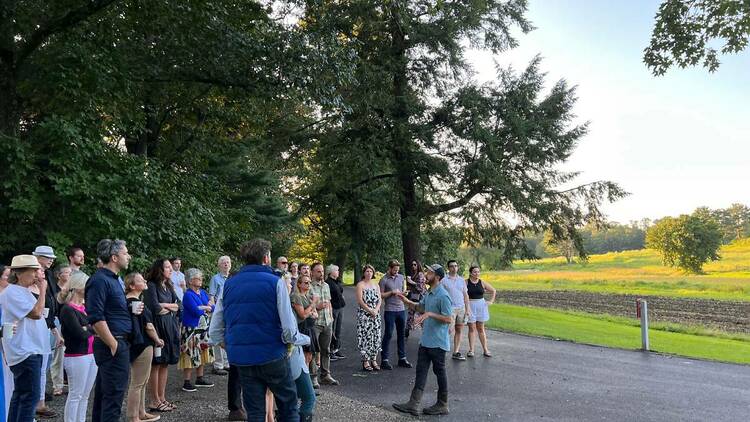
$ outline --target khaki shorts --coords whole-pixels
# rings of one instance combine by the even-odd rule
[[[466,315],[465,308],[461,307],[463,308],[454,308],[453,311],[451,318],[451,326],[458,324],[463,325],[467,324],[466,323]]]

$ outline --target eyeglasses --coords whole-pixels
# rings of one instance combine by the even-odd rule
[[[288,264],[288,262],[286,261],[280,261],[279,264]]]

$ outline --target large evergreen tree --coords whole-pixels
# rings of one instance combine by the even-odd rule
[[[308,1],[306,24],[319,27],[335,27],[356,52],[356,84],[343,95],[346,108],[333,130],[340,136],[321,137],[320,142],[335,138],[339,155],[351,156],[369,145],[371,164],[352,170],[357,176],[341,181],[330,189],[346,189],[372,182],[390,181],[394,197],[378,198],[372,206],[382,209],[396,208],[405,262],[421,257],[420,232],[424,223],[434,216],[453,214],[452,221],[469,225],[490,245],[505,247],[507,260],[526,244],[520,239],[525,230],[538,231],[547,228],[558,238],[570,237],[580,244],[575,228],[587,219],[599,219],[598,201],[619,198],[623,193],[614,183],[598,182],[578,187],[568,186],[575,175],[559,172],[557,166],[567,159],[587,127],[573,123],[574,90],[561,80],[546,93],[538,59],[520,73],[501,69],[496,82],[481,87],[472,81],[472,70],[465,57],[469,45],[497,54],[517,44],[510,31],[515,27],[526,33],[533,27],[525,18],[525,0],[495,0],[476,2],[442,1],[384,1],[357,0],[348,2]],[[506,217],[511,215],[516,224],[507,223]]]

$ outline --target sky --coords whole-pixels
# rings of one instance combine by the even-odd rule
[[[671,68],[665,76],[653,77],[642,61],[644,47],[648,45],[659,1],[651,0],[531,0],[527,16],[537,28],[530,33],[518,35],[519,47],[494,57],[486,52],[471,52],[469,56],[477,72],[476,79],[481,82],[494,80],[496,64],[521,70],[537,54],[543,58],[541,68],[546,72],[549,85],[562,78],[577,86],[578,101],[574,109],[579,122],[589,121],[589,130],[563,169],[581,171],[578,183],[609,179],[619,184],[631,195],[603,208],[610,220],[621,222],[689,213],[698,207],[725,208],[736,202],[750,205],[750,189],[748,185],[750,166],[750,50],[737,55],[720,57],[722,64],[717,72],[710,73],[702,67],[690,69]]]

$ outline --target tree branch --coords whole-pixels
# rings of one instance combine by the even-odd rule
[[[477,195],[485,191],[479,186],[475,185],[460,198],[454,201],[446,203],[424,207],[420,214],[423,216],[429,216],[449,211],[463,206],[467,204]]]
[[[26,42],[22,43],[18,51],[15,64],[17,66],[24,62],[35,50],[51,36],[64,31],[80,23],[109,6],[117,0],[90,0],[87,4],[78,8],[69,11],[64,15],[40,25],[38,29],[32,33]]]

